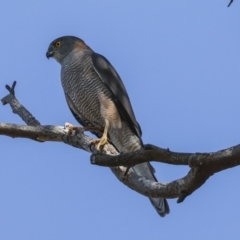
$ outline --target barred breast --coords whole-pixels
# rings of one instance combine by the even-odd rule
[[[91,55],[91,51],[86,50],[84,51],[74,51],[69,54],[65,58],[62,63],[61,75],[62,85],[69,105],[73,104],[78,114],[80,119],[89,126],[102,127],[104,129],[105,121],[101,114],[100,107],[100,103],[98,95],[101,93],[111,100],[112,100],[112,94],[94,70],[92,66]],[[129,127],[127,123],[123,121],[121,127],[117,128],[110,125],[109,134],[110,139],[118,150],[118,151],[123,152],[128,152],[137,150],[142,147],[140,139],[135,135]]]
[[[91,61],[90,52],[86,51],[73,51],[64,59],[62,63],[61,76],[62,85],[64,90],[65,95],[69,105],[73,104],[76,110],[79,117],[87,126],[104,127],[104,120],[101,115],[100,110],[100,104],[97,95],[99,91],[103,90],[103,84],[101,80],[93,70]],[[71,103],[68,102],[71,101]]]

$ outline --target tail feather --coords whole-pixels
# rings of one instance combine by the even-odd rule
[[[165,215],[170,213],[170,209],[166,199],[160,198],[149,198],[149,199],[153,206],[156,210],[158,214],[162,217],[166,216]]]
[[[148,179],[154,181],[158,182],[157,181],[156,177],[154,175],[154,168],[149,164],[151,163],[140,163],[142,164],[135,165],[133,168],[134,171],[140,176],[144,176]],[[156,210],[158,214],[162,217],[163,217],[167,214],[169,214],[170,210],[169,206],[166,199],[160,198],[154,198],[150,197],[149,199],[153,206]]]
[[[111,128],[109,132],[110,139],[119,152],[122,153],[130,152],[138,150],[142,148],[143,144],[142,145],[142,140],[132,132],[127,123],[123,121],[122,124],[122,128]],[[155,176],[154,175],[155,169],[150,165],[151,164],[147,162],[145,163],[138,164],[133,167],[133,169],[139,176],[143,176],[152,181],[158,182]],[[169,207],[167,202],[166,199],[160,198],[149,198],[152,204],[160,216],[164,216],[169,213]]]

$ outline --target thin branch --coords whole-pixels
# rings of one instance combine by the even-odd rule
[[[35,126],[40,125],[40,122],[34,118],[32,114],[23,106],[22,106],[16,98],[15,95],[15,91],[16,81],[14,81],[11,88],[9,85],[7,85],[5,86],[7,90],[8,90],[10,94],[1,99],[3,105],[9,104],[11,107],[13,111],[13,113],[18,114],[27,125]]]

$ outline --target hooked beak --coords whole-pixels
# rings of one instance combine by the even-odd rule
[[[53,57],[54,53],[53,51],[47,51],[46,56],[49,60],[50,57]]]

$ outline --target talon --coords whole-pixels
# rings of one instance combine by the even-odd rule
[[[96,146],[97,151],[100,151],[100,148],[104,146],[104,145],[108,143],[108,141],[106,137],[104,136],[103,135],[100,139],[96,139],[92,141],[92,144],[97,144],[97,148]]]
[[[67,122],[65,124],[65,128],[68,128],[68,136],[69,136],[74,132],[72,131],[83,132],[84,130],[84,128],[82,127],[75,126]]]
[[[66,128],[74,127],[73,126],[73,125],[67,122],[64,124],[65,129]]]

